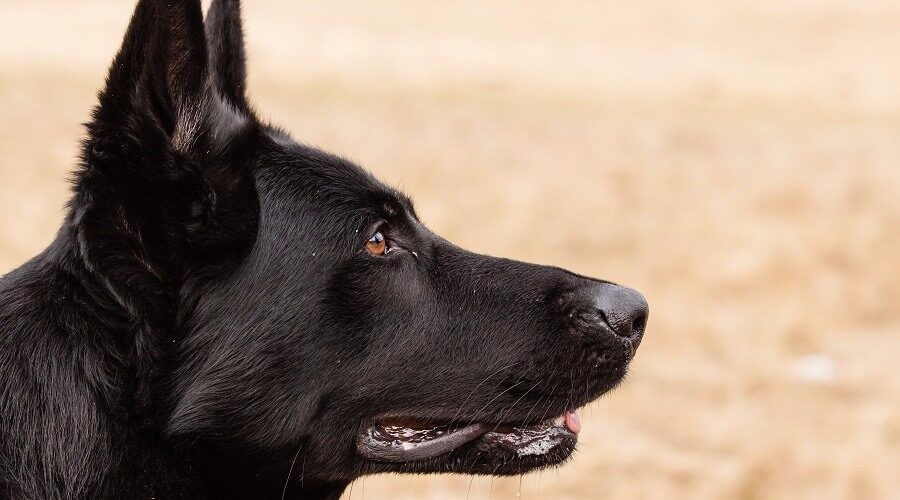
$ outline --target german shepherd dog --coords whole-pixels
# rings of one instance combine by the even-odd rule
[[[258,120],[245,95],[245,57],[238,0],[215,0],[204,21],[200,0],[140,0],[88,126],[65,222],[48,249],[0,280],[0,497],[17,499],[134,498],[335,498],[358,476],[383,472],[511,475],[560,464],[574,452],[580,424],[575,410],[615,387],[623,378],[645,330],[649,307],[642,295],[631,289],[563,270],[470,253],[435,235],[421,223],[410,200],[351,162],[294,141],[286,132]]]

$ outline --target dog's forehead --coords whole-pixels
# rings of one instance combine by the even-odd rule
[[[266,184],[273,190],[282,192],[306,202],[327,205],[339,204],[345,211],[367,210],[391,217],[406,214],[416,217],[411,199],[401,192],[383,183],[366,170],[352,161],[316,148],[298,143],[282,132],[278,131],[273,136],[274,150],[260,157],[259,166],[267,180]]]

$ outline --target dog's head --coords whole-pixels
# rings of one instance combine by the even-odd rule
[[[647,303],[637,291],[559,269],[480,255],[462,249],[434,234],[420,221],[410,200],[351,162],[295,142],[286,133],[259,121],[245,98],[244,52],[237,0],[215,0],[204,25],[199,1],[141,0],[92,119],[76,190],[73,221],[85,259],[138,325],[138,373],[150,387],[147,406],[162,417],[161,431],[170,439],[262,478],[284,474],[293,467],[297,480],[347,481],[362,474],[384,471],[515,474],[564,461],[575,447],[579,425],[575,410],[616,386],[623,379],[647,324]]]

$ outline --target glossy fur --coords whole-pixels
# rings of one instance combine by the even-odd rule
[[[390,464],[361,460],[354,452],[354,436],[377,415],[392,413],[455,421],[535,423],[591,401],[620,382],[633,353],[632,345],[593,331],[593,324],[573,324],[567,308],[572,294],[600,282],[558,269],[467,253],[431,232],[419,222],[410,200],[350,162],[295,142],[285,133],[256,119],[246,99],[244,54],[238,0],[216,0],[204,23],[199,1],[140,0],[89,125],[67,218],[54,241],[44,252],[0,280],[0,498],[323,498],[336,496],[359,475],[385,471],[513,474],[561,462],[571,453],[574,442],[543,457],[481,456],[469,446],[424,463]],[[365,243],[376,229],[384,232],[394,250],[381,258],[365,252]]]

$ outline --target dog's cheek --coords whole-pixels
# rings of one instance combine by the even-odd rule
[[[364,257],[359,257],[348,262],[334,273],[329,280],[324,299],[325,311],[330,320],[340,325],[343,332],[342,338],[356,342],[365,342],[373,333],[393,329],[400,319],[408,319],[411,314],[421,311],[430,301],[423,281],[414,267],[403,259],[379,261]]]

